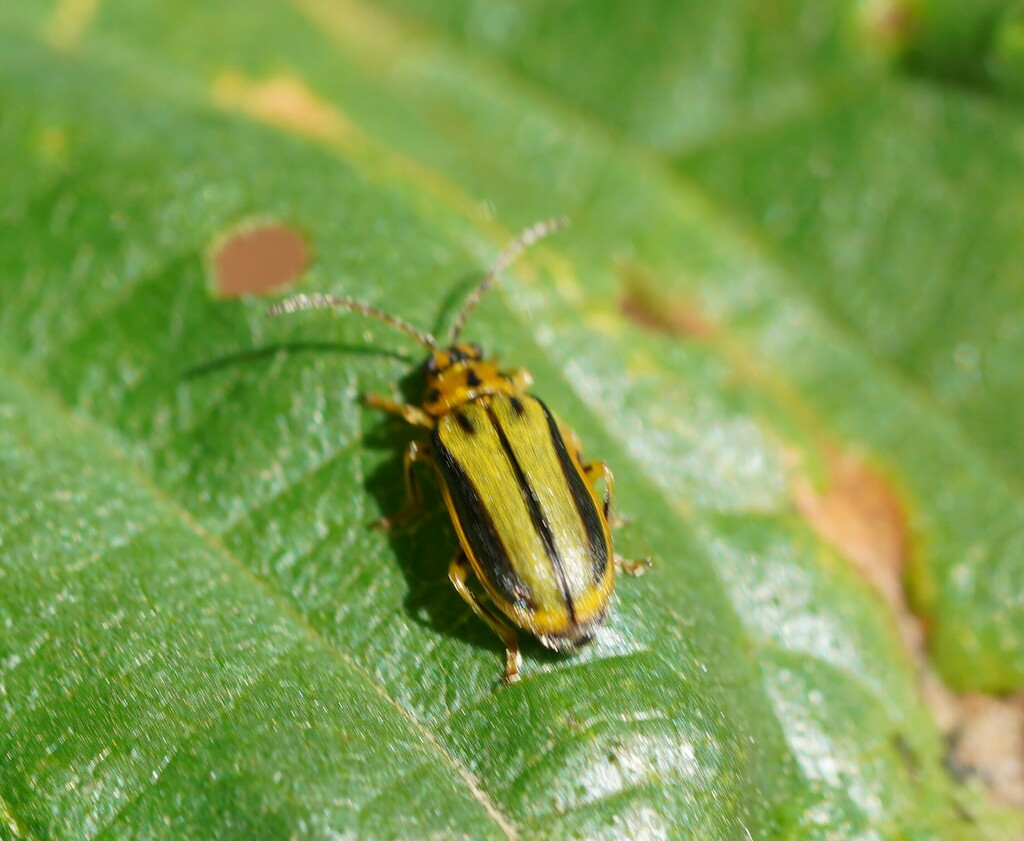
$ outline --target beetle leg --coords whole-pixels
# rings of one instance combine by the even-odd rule
[[[601,460],[584,465],[583,470],[588,481],[595,490],[597,481],[603,479],[605,487],[603,498],[603,508],[606,519],[610,516],[611,507],[614,501],[614,477],[608,465]]]
[[[606,463],[601,460],[584,465],[583,469],[588,481],[596,489],[596,483],[603,479],[605,487],[603,498],[603,508],[605,517],[611,527],[616,528],[627,522],[626,518],[620,515],[612,514],[611,510],[614,504],[614,475]]]
[[[578,463],[582,465],[583,461],[582,445],[579,438],[573,429],[565,425],[560,419],[556,418],[557,425],[562,436],[568,444],[570,451]]]
[[[432,429],[435,424],[434,419],[420,408],[409,404],[401,404],[373,394],[364,396],[365,403],[370,406],[381,410],[400,415],[406,422]]]
[[[636,561],[630,561],[615,555],[614,559],[617,569],[626,574],[635,576],[639,576],[651,568],[652,563],[649,558]]]
[[[449,568],[449,577],[456,590],[478,617],[482,619],[499,637],[506,648],[506,666],[502,681],[507,685],[520,680],[519,668],[521,664],[521,658],[517,636],[514,630],[496,616],[493,612],[483,605],[469,587],[467,583],[468,576],[472,571],[464,551],[460,549],[451,562]]]
[[[598,480],[604,479],[605,491],[603,501],[604,514],[611,527],[616,527],[625,523],[625,518],[610,513],[614,500],[614,478],[612,472],[605,462],[599,461],[585,465],[583,469],[588,481],[595,487]],[[631,561],[616,555],[614,559],[617,569],[626,574],[637,576],[641,575],[652,566],[650,559],[644,559],[637,561]]]
[[[595,490],[597,481],[604,479],[605,487],[603,498],[603,513],[611,528],[616,528],[624,524],[628,521],[626,517],[612,514],[611,510],[614,503],[614,477],[611,470],[605,462],[599,461],[583,464],[582,446],[580,440],[575,431],[558,421],[559,428],[563,437],[567,442],[578,463],[580,463],[588,481]]]
[[[611,513],[614,502],[614,475],[605,461],[599,461],[583,464],[581,443],[575,431],[558,421],[560,432],[581,465],[586,479],[595,490],[598,481],[604,480],[604,491],[602,501],[603,512],[606,520],[611,528],[616,528],[628,522],[626,517]],[[615,556],[614,560],[617,568],[626,574],[641,575],[651,566],[650,560],[631,561]]]
[[[605,517],[611,527],[616,528],[628,521],[624,516],[611,514],[611,509],[614,503],[614,477],[608,465],[602,461],[592,462],[587,464],[583,463],[582,445],[575,431],[558,421],[561,434],[568,444],[577,461],[581,466],[588,481],[596,491],[596,482],[603,478],[605,485],[605,490],[603,496],[603,508]]]
[[[422,511],[422,497],[419,484],[415,470],[415,463],[430,463],[430,456],[429,445],[414,441],[409,444],[404,456],[403,461],[403,469],[406,492],[406,502],[401,510],[390,516],[383,517],[374,523],[375,527],[385,530],[389,530],[406,524]]]

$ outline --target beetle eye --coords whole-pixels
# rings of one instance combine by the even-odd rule
[[[463,344],[452,347],[448,350],[451,366],[474,358],[472,354],[472,349],[470,345]]]
[[[474,359],[482,359],[482,349],[479,344],[471,343],[469,346],[471,354]]]
[[[423,370],[426,375],[432,375],[437,373],[437,366],[436,357],[432,354],[427,358],[423,364]]]

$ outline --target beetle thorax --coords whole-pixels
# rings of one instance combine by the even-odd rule
[[[426,385],[423,409],[437,418],[460,406],[484,396],[501,393],[514,394],[518,390],[511,378],[500,372],[495,362],[483,359],[480,348],[475,345],[462,344],[434,352],[424,366]]]

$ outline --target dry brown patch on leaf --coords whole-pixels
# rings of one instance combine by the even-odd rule
[[[626,270],[626,291],[619,303],[620,312],[633,322],[645,329],[668,334],[698,339],[711,339],[717,334],[716,325],[691,301],[676,294],[670,297],[663,297],[653,294],[645,283],[637,282],[635,270]]]
[[[948,741],[947,764],[952,774],[966,780],[976,776],[986,785],[995,800],[1004,805],[1024,809],[1024,692],[1003,699],[977,693],[957,694],[948,689],[931,670],[927,668],[923,681],[924,696]]]
[[[286,224],[269,222],[242,226],[223,238],[214,246],[212,257],[214,280],[217,296],[226,298],[252,294],[262,294],[288,285],[300,276],[309,264],[309,251],[303,237]]]
[[[859,457],[847,454],[827,454],[828,477],[820,490],[803,476],[794,482],[794,500],[798,511],[815,531],[853,564],[893,609],[902,637],[920,669],[922,695],[949,743],[948,765],[955,775],[980,778],[998,802],[1024,809],[1024,694],[1005,699],[974,693],[958,695],[943,684],[926,659],[924,624],[910,609],[903,589],[903,574],[910,552],[909,527],[905,508],[896,492],[884,476]]]
[[[343,142],[351,137],[354,129],[338,108],[315,93],[301,80],[292,76],[277,76],[261,81],[253,81],[235,71],[226,71],[215,79],[212,89],[213,101],[224,109],[240,111],[262,122],[326,142]]]
[[[880,592],[896,613],[902,633],[911,650],[919,651],[922,643],[919,622],[910,611],[905,598],[902,579],[910,548],[906,511],[895,491],[883,475],[862,459],[854,455],[831,453],[827,457],[828,476],[824,487],[819,490],[805,477],[797,478],[794,487],[794,500],[797,510],[815,531],[853,564],[864,577]]]

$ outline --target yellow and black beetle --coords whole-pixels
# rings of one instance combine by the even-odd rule
[[[525,368],[503,373],[476,345],[457,341],[468,316],[505,267],[533,242],[565,225],[564,219],[534,224],[508,245],[470,295],[456,318],[446,348],[431,335],[397,317],[351,299],[324,295],[297,295],[270,308],[269,316],[309,309],[340,308],[372,317],[408,334],[431,352],[422,369],[427,384],[421,408],[370,395],[368,404],[403,417],[407,422],[431,430],[430,443],[411,442],[403,460],[408,504],[397,516],[383,518],[379,524],[387,529],[406,521],[422,507],[414,465],[418,462],[432,463],[461,547],[448,569],[453,586],[474,612],[496,632],[506,647],[505,683],[518,681],[521,660],[516,631],[474,593],[466,581],[472,571],[497,611],[556,651],[571,651],[588,642],[608,615],[617,566],[630,573],[642,572],[648,562],[626,562],[614,556],[608,523],[614,492],[612,473],[603,461],[584,464],[578,439],[536,398],[526,393],[533,380]],[[604,480],[604,494],[599,497],[596,484]]]

